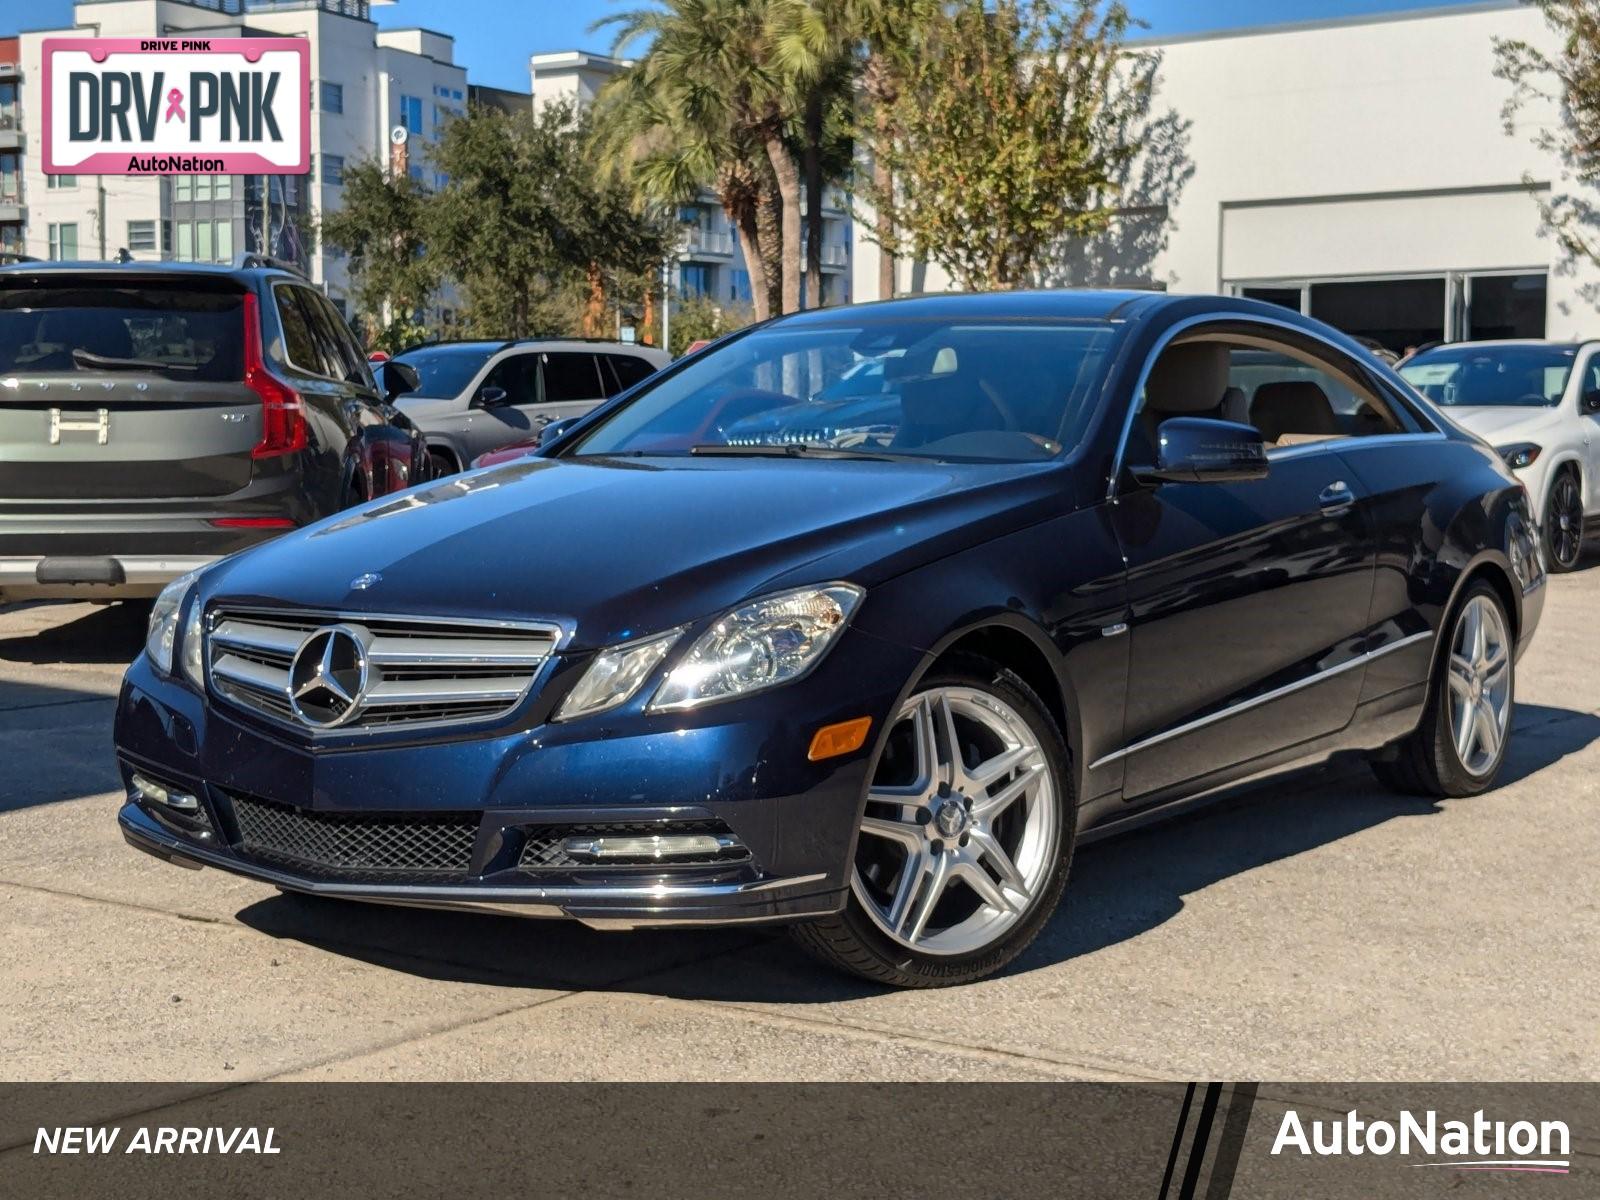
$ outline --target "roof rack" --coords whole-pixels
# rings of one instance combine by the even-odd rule
[[[292,273],[303,278],[308,278],[298,263],[253,252],[245,251],[236,256],[233,263],[234,269],[277,269]]]

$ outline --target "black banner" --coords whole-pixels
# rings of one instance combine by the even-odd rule
[[[0,1087],[0,1180],[18,1197],[134,1200],[196,1196],[401,1197],[475,1196],[600,1197],[1149,1197],[1153,1200],[1223,1200],[1227,1197],[1455,1197],[1482,1194],[1593,1195],[1600,1180],[1600,1085],[1061,1084],[685,1084],[262,1084],[235,1085],[22,1084]]]

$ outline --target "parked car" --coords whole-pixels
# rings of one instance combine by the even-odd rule
[[[645,346],[616,342],[529,340],[434,343],[408,350],[394,359],[417,370],[420,387],[400,404],[402,409],[424,431],[438,474],[458,472],[482,454],[536,437],[545,424],[585,414],[604,400],[644,380],[671,360],[664,352]]]
[[[296,273],[267,267],[184,264],[27,263],[0,268],[0,595],[5,599],[108,599],[153,596],[172,580],[238,550],[426,478],[430,465],[423,440],[389,401],[413,380],[408,370],[385,370],[383,391],[341,317],[327,298]]]
[[[119,822],[132,845],[183,866],[211,865],[290,890],[370,900],[575,918],[602,929],[780,921],[826,962],[886,984],[931,987],[982,978],[1015,958],[1056,910],[1077,842],[1140,824],[1233,781],[1348,750],[1367,754],[1384,782],[1429,796],[1468,796],[1493,785],[1512,737],[1513,667],[1539,624],[1545,584],[1526,491],[1497,454],[1438,415],[1376,357],[1324,325],[1250,300],[1141,293],[1059,292],[929,297],[798,314],[748,331],[672,368],[566,429],[542,455],[411,491],[237,557],[167,591],[119,699],[114,738],[128,797]],[[725,416],[752,403],[798,413],[868,358],[881,358],[898,410],[812,440],[730,441]],[[1362,403],[1334,409],[1338,388]]]
[[[1457,423],[1492,443],[1527,486],[1539,518],[1548,567],[1557,572],[1570,571],[1580,562],[1586,523],[1600,517],[1600,342],[1564,343],[1538,341],[1498,341],[1442,345],[1419,353],[1404,363],[1400,374]]]

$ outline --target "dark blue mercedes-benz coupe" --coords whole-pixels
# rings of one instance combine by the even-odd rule
[[[1247,300],[1110,291],[928,297],[811,312],[761,325],[677,364],[555,433],[538,456],[410,489],[241,554],[171,586],[154,607],[147,649],[126,674],[114,734],[127,794],[119,822],[132,845],[179,865],[212,865],[294,891],[416,905],[571,917],[600,928],[782,921],[827,962],[890,985],[933,986],[979,979],[1018,956],[1057,908],[1077,842],[1144,821],[1246,777],[1356,750],[1396,789],[1453,797],[1489,788],[1507,755],[1515,663],[1539,621],[1545,576],[1527,495],[1492,448],[1454,426],[1361,346],[1312,320]]]

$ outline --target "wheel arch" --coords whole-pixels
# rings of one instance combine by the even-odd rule
[[[430,454],[438,452],[447,456],[453,461],[455,474],[464,470],[466,461],[460,448],[448,436],[440,434],[424,434],[425,450]]]
[[[1441,613],[1440,626],[1436,631],[1429,677],[1433,679],[1443,655],[1449,652],[1449,630],[1467,592],[1478,580],[1486,580],[1496,590],[1506,611],[1513,644],[1517,643],[1522,635],[1522,614],[1520,593],[1515,584],[1509,566],[1492,552],[1486,550],[1469,564],[1456,579],[1448,601]]]

